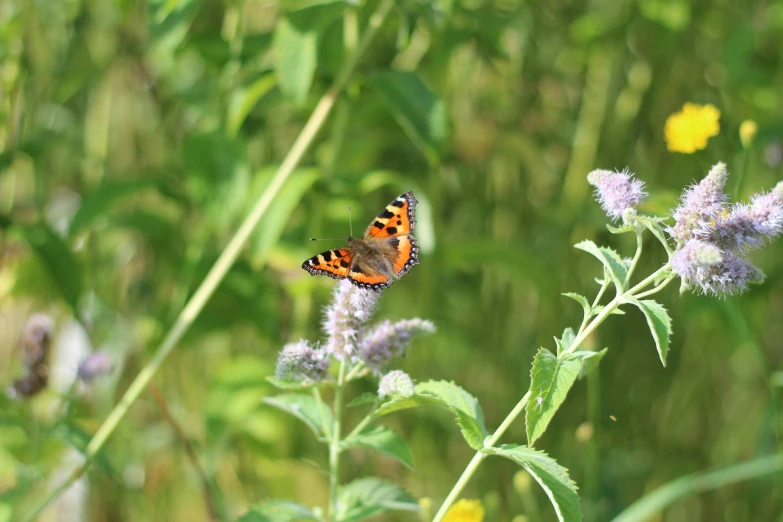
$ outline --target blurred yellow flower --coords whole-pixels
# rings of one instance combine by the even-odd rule
[[[718,134],[720,130],[718,120],[721,112],[714,106],[710,104],[704,105],[685,103],[682,110],[669,116],[665,123],[664,132],[668,150],[673,152],[690,153],[706,148],[708,139]]]
[[[739,134],[741,142],[744,148],[749,148],[751,145],[758,131],[758,127],[755,121],[751,120],[746,120],[741,123],[739,130]]]
[[[443,519],[443,522],[482,522],[484,518],[485,513],[484,509],[479,500],[469,499],[461,499],[450,508]]]

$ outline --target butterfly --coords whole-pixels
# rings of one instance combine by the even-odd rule
[[[411,233],[416,224],[414,211],[417,201],[411,191],[402,194],[385,207],[367,228],[361,239],[351,237],[347,238],[348,246],[327,251],[306,260],[301,266],[312,275],[324,275],[337,279],[347,279],[356,286],[378,292],[390,286],[418,263],[419,246]]]

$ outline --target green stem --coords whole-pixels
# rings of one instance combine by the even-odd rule
[[[652,491],[627,508],[611,521],[613,522],[639,522],[651,519],[654,515],[681,498],[702,492],[720,488],[736,483],[783,471],[783,453],[775,456],[770,456],[708,472],[700,472],[678,478]]]
[[[643,247],[643,232],[637,223],[635,232],[636,234],[637,248],[633,259],[631,263],[627,273],[626,284],[630,284],[630,280],[639,260],[642,253]]]
[[[321,421],[324,428],[324,435],[327,439],[331,439],[331,432],[327,431],[332,427],[329,427],[326,421],[326,407],[321,396],[320,392],[318,388],[314,386],[312,390],[314,397],[318,403],[321,416]]]
[[[361,422],[355,426],[355,427],[345,439],[349,439],[359,434],[374,418],[375,407],[373,408]]]
[[[339,469],[341,427],[342,408],[345,379],[345,360],[341,360],[340,365],[335,395],[333,412],[334,418],[329,447],[330,489],[329,514],[329,520],[336,520],[337,497],[339,482]]]
[[[349,55],[329,90],[323,95],[265,191],[261,195],[253,208],[229,242],[214,265],[181,312],[152,358],[138,374],[121,399],[98,430],[86,448],[84,462],[70,473],[64,481],[54,488],[41,504],[35,507],[26,519],[31,521],[83,475],[132,405],[138,398],[164,361],[198,316],[241,252],[248,239],[289,177],[300,162],[326,120],[338,97],[355,68],[360,58],[366,50],[393,6],[395,0],[382,0],[368,21],[368,25],[355,52]]]
[[[631,289],[619,294],[586,326],[582,326],[570,348],[563,353],[573,353],[589,335],[615,310],[628,299],[654,282],[662,272],[666,271],[671,267],[668,263],[646,278]],[[440,522],[462,491],[486,456],[480,449],[474,456],[444,501],[432,522]],[[524,410],[532,393],[528,391],[491,436],[487,438],[484,444],[484,448],[492,448],[508,428]],[[606,289],[602,287],[600,294]],[[599,297],[595,299],[596,304]]]

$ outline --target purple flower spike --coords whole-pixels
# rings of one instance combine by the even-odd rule
[[[719,264],[723,261],[723,256],[721,250],[715,245],[695,240],[691,240],[686,243],[684,247],[677,251],[672,257],[672,270],[689,284],[694,284],[698,278],[700,273],[704,271],[709,267]]]
[[[277,362],[275,377],[278,381],[301,382],[321,382],[327,377],[329,366],[329,359],[324,351],[313,348],[304,339],[298,342],[287,344],[281,352]]]
[[[765,194],[760,194],[753,197],[750,204],[735,204],[727,217],[720,217],[709,231],[712,240],[723,249],[730,250],[736,249],[743,251],[759,248],[780,234],[783,229],[783,184],[779,184],[773,191]]]
[[[747,260],[730,253],[723,252],[723,261],[717,264],[697,268],[694,273],[682,279],[687,283],[699,289],[705,294],[723,297],[742,293],[747,290],[749,285],[762,283],[765,277],[762,271]]]
[[[717,163],[703,180],[685,190],[681,198],[681,203],[673,212],[673,216],[676,221],[675,225],[668,229],[669,234],[680,243],[693,239],[702,239],[705,229],[724,211],[726,204],[726,196],[723,191],[728,175],[725,163]]]
[[[393,323],[387,320],[379,324],[365,336],[355,355],[357,359],[361,361],[367,366],[377,372],[383,370],[390,360],[397,356],[404,355],[405,349],[414,335],[421,333],[431,333],[435,331],[435,327],[432,322],[415,318],[408,320],[403,320]]]
[[[346,280],[342,280],[336,285],[331,305],[327,308],[323,324],[323,328],[328,337],[325,350],[340,361],[346,356],[353,356],[356,350],[357,336],[375,312],[379,296],[378,293],[356,287]]]
[[[588,183],[596,187],[595,196],[608,217],[618,221],[626,211],[636,209],[646,194],[644,190],[644,182],[636,179],[627,169],[620,172],[614,172],[606,170],[595,170],[589,173],[587,177]]]

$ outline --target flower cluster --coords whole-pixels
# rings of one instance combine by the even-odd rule
[[[360,364],[380,375],[395,357],[404,355],[405,350],[414,336],[420,333],[432,333],[436,329],[432,322],[416,318],[391,322],[387,320],[373,326],[367,326],[377,307],[379,294],[372,291],[358,288],[343,280],[337,284],[330,304],[326,309],[323,325],[327,338],[322,349],[305,340],[286,345],[280,353],[276,368],[276,379],[281,381],[305,383],[322,382],[328,377],[331,360],[349,361],[355,364]],[[409,377],[399,370],[387,373],[379,391],[382,396],[405,394],[409,387],[411,394],[413,385]]]
[[[589,173],[587,177],[588,183],[596,187],[595,194],[596,198],[607,215],[614,220],[620,219],[628,211],[635,211],[646,194],[644,190],[644,182],[634,178],[632,174],[626,170],[619,172],[614,172],[606,170],[595,170]]]
[[[482,522],[485,515],[485,511],[480,501],[472,499],[461,499],[452,506],[446,514],[442,522]]]
[[[760,270],[744,257],[747,253],[764,245],[783,231],[783,182],[779,183],[772,192],[759,194],[751,198],[751,202],[729,205],[723,191],[728,175],[725,164],[718,162],[701,182],[686,189],[682,196],[680,204],[672,213],[676,223],[666,231],[677,241],[678,247],[672,258],[672,268],[686,286],[697,288],[708,294],[723,296],[736,294],[747,290],[748,285],[763,282],[764,276]]]
[[[412,380],[408,374],[400,370],[392,370],[383,376],[379,384],[378,395],[381,399],[395,397],[411,397],[414,393],[414,385]]]

